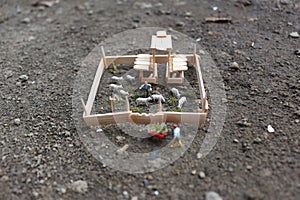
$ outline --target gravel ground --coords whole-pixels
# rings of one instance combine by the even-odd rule
[[[260,0],[196,1],[192,0],[146,1],[124,0],[105,1],[87,0],[72,0],[59,1],[50,7],[33,6],[34,1],[0,0],[0,84],[1,88],[0,155],[0,199],[221,199],[299,199],[300,185],[299,129],[300,121],[300,72],[299,68],[300,52],[299,38],[300,26],[300,0]],[[209,52],[221,73],[226,88],[227,102],[227,114],[221,137],[209,155],[202,159],[197,159],[198,148],[202,133],[207,131],[207,126],[200,130],[194,142],[184,155],[168,166],[155,172],[142,174],[130,174],[114,170],[104,166],[90,154],[82,143],[75,127],[72,117],[72,83],[81,67],[80,63],[96,45],[112,35],[128,29],[153,26],[176,30],[198,40],[201,46]],[[205,17],[231,17],[232,23],[205,23]],[[266,130],[269,124],[276,130],[272,134]]]

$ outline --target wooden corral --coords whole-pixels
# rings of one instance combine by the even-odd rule
[[[165,122],[184,123],[188,123],[195,124],[201,126],[204,124],[207,114],[208,106],[206,98],[206,93],[204,87],[200,66],[200,55],[187,54],[189,55],[184,55],[187,59],[188,62],[196,61],[193,66],[195,67],[197,74],[202,103],[202,112],[158,112],[154,114],[150,114],[142,113],[144,114],[135,113],[129,110],[125,112],[118,112],[102,114],[96,114],[92,115],[91,112],[96,94],[99,86],[102,75],[107,66],[114,62],[116,64],[126,64],[133,65],[137,57],[136,55],[116,56],[107,56],[102,58],[98,66],[92,86],[89,95],[86,105],[82,102],[84,109],[83,117],[85,122],[88,126],[93,126],[109,124],[123,123],[128,122],[140,124],[159,123]],[[168,55],[156,55],[155,59],[157,63],[165,63],[168,59]],[[171,79],[171,83],[177,82]]]

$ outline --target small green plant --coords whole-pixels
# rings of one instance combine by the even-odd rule
[[[142,113],[146,113],[145,112],[142,108],[135,106],[133,106],[130,108],[132,112]]]
[[[109,70],[109,72],[113,74],[117,74],[118,72],[118,70],[116,64],[113,62],[110,67]]]
[[[169,101],[168,99],[168,104],[172,106],[176,106],[178,103],[178,99],[174,97],[170,97]]]
[[[167,131],[168,131],[168,129],[165,123],[161,123],[163,124],[149,124],[147,127],[148,131],[149,131],[162,134],[163,133]]]

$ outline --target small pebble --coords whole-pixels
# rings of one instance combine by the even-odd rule
[[[262,140],[258,137],[256,138],[255,138],[253,142],[258,144],[259,142],[260,144]]]
[[[144,186],[148,185],[149,181],[146,179],[143,180],[143,184]]]
[[[205,174],[202,170],[199,174],[199,178],[204,179],[206,175]]]
[[[271,133],[275,132],[275,129],[270,125],[268,125],[267,129],[269,133]]]
[[[207,192],[205,196],[205,200],[222,200],[222,199],[219,195],[219,194],[213,191],[209,191],[211,192]]]
[[[299,38],[299,33],[297,32],[291,32],[289,35],[290,37],[295,38]]]
[[[239,69],[239,66],[237,62],[232,62],[230,65],[231,70],[232,69],[236,69],[235,70]]]
[[[26,24],[30,23],[31,19],[30,21],[30,18],[25,18],[21,20],[21,22]]]
[[[239,140],[238,139],[234,139],[233,142],[235,143],[239,143]]]
[[[184,27],[185,25],[185,23],[181,21],[177,21],[179,22],[176,22],[176,26],[180,27]]]
[[[155,196],[158,196],[159,194],[158,190],[155,190],[154,193]]]
[[[16,125],[20,125],[21,121],[19,118],[15,118],[17,119],[14,119],[14,124]]]
[[[192,15],[191,12],[186,12],[185,15],[186,17],[190,17]]]
[[[300,55],[300,49],[298,49],[294,51],[295,56],[296,55]]]
[[[78,192],[78,193],[82,193],[87,192],[88,188],[88,185],[86,181],[79,180],[77,181],[76,181],[72,183],[71,184],[70,186],[72,190]]]
[[[196,173],[196,170],[194,170],[190,173],[193,175],[197,174]]]
[[[202,155],[201,153],[197,153],[196,157],[197,155],[197,159],[199,159],[203,156]]]
[[[39,193],[35,191],[32,192],[33,196],[37,198],[39,195]]]
[[[138,197],[136,196],[134,196],[130,199],[133,200],[138,200]]]
[[[127,191],[123,191],[123,194],[125,198],[129,198],[129,195]]]
[[[22,81],[27,81],[28,80],[28,76],[26,75],[23,75],[19,76],[19,79]]]

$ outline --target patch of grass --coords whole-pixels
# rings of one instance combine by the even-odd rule
[[[178,99],[174,97],[170,97],[169,101],[168,99],[168,104],[172,106],[176,106],[178,103]]]
[[[142,108],[135,106],[134,106],[130,107],[130,108],[132,112],[145,113],[145,112]]]

